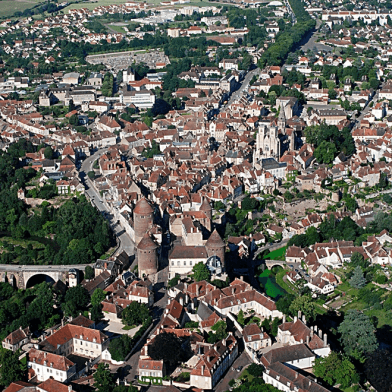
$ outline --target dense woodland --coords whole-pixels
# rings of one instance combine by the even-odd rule
[[[20,158],[24,157],[27,152],[35,152],[36,148],[29,142],[23,139],[16,143],[11,144],[7,152],[0,151],[0,234],[19,240],[27,240],[32,239],[43,244],[42,248],[24,247],[11,244],[6,241],[2,243],[4,250],[1,255],[0,262],[9,264],[14,262],[18,258],[22,264],[68,264],[91,263],[104,254],[114,242],[114,238],[107,222],[102,216],[87,200],[83,195],[76,197],[67,201],[58,208],[51,207],[46,201],[38,208],[30,211],[25,203],[17,198],[17,190],[24,186],[38,175],[34,169],[25,169],[21,167],[22,162]]]

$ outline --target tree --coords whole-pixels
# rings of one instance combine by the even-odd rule
[[[174,333],[168,333],[164,332],[159,334],[154,338],[153,343],[148,346],[148,355],[154,360],[162,360],[172,365],[176,365],[180,359],[181,355],[182,347],[181,349],[182,343],[181,339],[177,337]]]
[[[199,262],[194,266],[192,270],[194,274],[193,277],[196,282],[197,282],[204,280],[209,280],[210,278],[210,272],[208,268],[203,262]]]
[[[78,115],[74,114],[69,118],[69,124],[74,125],[74,126],[78,125],[79,121],[79,119]]]
[[[109,347],[108,349],[110,353],[113,360],[118,361],[124,361],[124,360],[132,348],[132,338],[128,336],[130,335],[124,334],[118,338],[112,339],[110,342]]]
[[[215,343],[227,337],[227,327],[226,323],[222,320],[220,320],[211,327],[211,331],[212,330],[209,334],[208,341],[210,343]]]
[[[122,313],[122,319],[123,323],[129,326],[138,325],[142,324],[148,317],[149,316],[149,312],[148,307],[144,304],[133,301],[131,304],[126,307]]]
[[[0,385],[5,387],[15,381],[21,380],[24,376],[18,353],[8,350],[4,350],[0,357],[1,368],[0,366]]]
[[[52,148],[49,146],[45,148],[44,153],[44,157],[47,159],[53,159],[54,154]]]
[[[358,252],[354,252],[351,257],[351,259],[350,264],[354,266],[354,267],[359,266],[364,269],[368,267],[369,266],[369,262],[365,261],[365,260],[362,254]]]
[[[392,378],[391,366],[390,363],[391,353],[388,348],[383,350],[378,350],[367,356],[366,361],[364,365],[364,371],[366,378],[371,384],[378,392],[391,392]]]
[[[314,155],[316,159],[319,163],[326,163],[328,164],[332,162],[337,154],[337,150],[335,144],[331,142],[323,141],[322,141],[320,145],[315,149],[314,154]]]
[[[95,177],[95,172],[93,171],[89,171],[87,174],[90,179],[94,179]]]
[[[105,299],[107,292],[102,290],[101,288],[97,288],[94,292],[91,297],[91,302],[92,306],[96,306],[101,304],[101,302]]]
[[[345,351],[348,355],[357,359],[361,358],[364,353],[373,353],[378,348],[378,344],[373,326],[368,316],[358,310],[350,309],[346,313],[343,321],[338,328],[338,331],[341,335],[341,341]]]
[[[295,296],[291,294],[287,294],[281,297],[280,297],[276,303],[277,310],[281,311],[283,314],[288,315],[290,314],[290,306],[291,304],[295,298]]]
[[[252,363],[247,369],[248,372],[251,376],[256,377],[262,377],[264,369],[264,366],[256,364],[257,363]]]
[[[90,266],[86,266],[85,271],[85,279],[89,280],[94,278],[95,274],[94,269]]]
[[[101,363],[98,366],[97,371],[96,371],[93,376],[94,380],[94,388],[95,386],[97,392],[106,392],[111,391],[114,389],[115,385],[113,378],[110,372],[109,367],[107,364]]]
[[[244,326],[245,322],[244,318],[244,314],[242,310],[243,309],[241,309],[237,316],[237,322],[242,326]]]
[[[335,352],[331,351],[327,357],[322,357],[316,358],[313,368],[314,376],[319,377],[332,387],[336,384],[340,384],[340,388],[344,389],[347,388],[353,384],[359,382],[359,376],[355,369],[355,365],[345,356],[343,356]]]
[[[301,311],[305,316],[308,321],[313,320],[316,318],[317,314],[316,308],[314,303],[313,303],[311,298],[310,295],[301,295],[303,296],[299,296],[293,300],[289,308],[290,312],[295,317],[298,313],[298,311]]]
[[[87,306],[90,301],[90,297],[88,291],[81,285],[74,286],[76,287],[69,288],[65,296],[65,300],[63,306],[64,313],[71,316],[76,317],[79,313],[81,311],[87,308]]]
[[[350,280],[349,279],[350,286],[354,288],[359,289],[365,286],[366,284],[366,280],[364,276],[363,272],[360,266],[359,265],[355,267],[353,274]]]

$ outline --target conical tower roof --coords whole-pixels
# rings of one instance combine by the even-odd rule
[[[134,213],[147,215],[153,213],[153,209],[150,204],[149,204],[145,198],[141,198],[136,204],[134,211]]]
[[[208,247],[224,247],[225,245],[224,241],[222,239],[216,229],[212,232],[212,233],[209,238],[206,242],[205,246]]]
[[[143,250],[155,250],[159,246],[153,241],[148,233],[145,233],[142,239],[137,246],[138,249]]]
[[[201,211],[211,211],[212,209],[212,208],[206,197],[205,198],[204,196],[203,201],[200,208]]]

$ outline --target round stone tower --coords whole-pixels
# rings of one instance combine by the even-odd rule
[[[206,242],[205,245],[207,252],[208,257],[215,256],[219,257],[220,260],[222,264],[222,267],[225,271],[225,244],[224,242],[218,233],[215,229],[212,233],[209,238]]]
[[[205,196],[203,199],[203,201],[200,207],[200,211],[203,211],[210,220],[212,220],[212,208],[209,202]]]
[[[134,227],[135,233],[135,244],[138,245],[141,240],[146,232],[152,227],[153,223],[153,209],[146,199],[142,198],[137,202],[133,212]]]
[[[158,269],[158,246],[152,239],[148,233],[145,233],[141,240],[137,246],[138,270],[138,274],[140,278],[157,273]]]

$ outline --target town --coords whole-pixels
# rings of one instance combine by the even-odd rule
[[[136,1],[116,0],[41,2],[3,0],[0,4],[0,298],[0,387],[7,392],[137,392],[255,391],[264,392],[390,391],[392,376],[390,358],[392,343],[392,88],[392,2],[331,2],[302,0]]]

